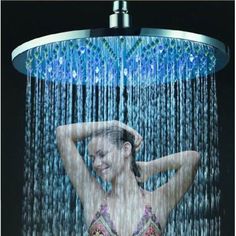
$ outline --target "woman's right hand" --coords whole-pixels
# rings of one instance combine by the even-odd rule
[[[134,144],[135,150],[136,152],[140,150],[142,143],[143,139],[141,135],[135,130],[127,125],[119,121],[115,120],[111,121],[114,126],[119,127],[124,129],[128,132],[134,136]]]

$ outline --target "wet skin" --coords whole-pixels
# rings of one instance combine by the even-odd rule
[[[89,155],[93,162],[93,167],[96,172],[103,180],[107,181],[111,181],[122,172],[124,168],[125,162],[123,155],[123,151],[122,149],[118,149],[118,147],[110,142],[107,137],[95,137],[93,138],[92,138],[88,145],[88,149]]]

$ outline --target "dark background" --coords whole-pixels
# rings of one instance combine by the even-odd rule
[[[17,236],[21,234],[21,217],[23,174],[24,140],[24,124],[25,94],[26,76],[19,73],[13,68],[11,61],[11,53],[13,49],[24,42],[40,36],[59,32],[82,29],[108,27],[108,17],[112,12],[112,2],[68,2],[63,1],[59,2],[2,2],[2,23],[1,56],[2,60],[1,81],[2,134],[1,138],[2,152],[1,166],[2,182],[2,236]],[[140,2],[129,2],[129,11],[133,18],[133,25],[141,27],[179,29],[207,35],[219,39],[229,46],[231,51],[231,58],[229,64],[221,71],[216,74],[217,82],[218,110],[219,118],[219,140],[220,162],[221,207],[222,224],[221,235],[234,236],[234,5],[233,1],[225,2],[187,2]]]

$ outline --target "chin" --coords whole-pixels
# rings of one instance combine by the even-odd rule
[[[100,175],[100,176],[103,180],[107,182],[111,182],[112,181],[112,177],[109,175]]]
[[[100,173],[98,174],[103,180],[107,182],[111,182],[112,178],[110,171],[111,170],[108,171],[104,173]]]
[[[111,182],[111,178],[103,177],[101,177],[103,181],[107,182]]]

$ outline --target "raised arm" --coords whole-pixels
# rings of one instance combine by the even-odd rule
[[[143,172],[143,180],[147,179],[149,174],[150,177],[156,173],[163,172],[169,170],[176,170],[175,175],[165,184],[156,190],[153,194],[161,194],[163,201],[164,207],[167,214],[171,211],[182,198],[191,185],[195,177],[199,161],[200,160],[198,152],[194,151],[186,151],[170,155],[148,162],[137,162],[141,169],[141,175]]]
[[[79,196],[82,203],[88,202],[89,199],[93,201],[99,201],[103,199],[104,193],[100,186],[97,182],[95,178],[90,175],[89,171],[86,166],[83,159],[77,150],[75,142],[81,141],[86,138],[90,136],[97,130],[107,127],[113,123],[111,122],[92,122],[88,123],[71,124],[58,127],[56,131],[57,142],[60,154],[64,164],[65,169],[76,191]]]
[[[99,130],[111,127],[119,127],[125,129],[135,136],[135,148],[139,149],[142,138],[135,130],[122,123],[118,121],[112,120],[114,121],[97,122],[93,122],[73,124],[66,125],[58,127],[56,131],[57,142],[60,154],[64,164],[65,169],[83,204],[90,198],[94,197],[93,204],[95,200],[96,201],[103,201],[105,193],[95,179],[95,178],[90,175],[89,171],[86,166],[83,159],[77,150],[75,142],[81,141],[86,138],[90,136],[95,132]]]

